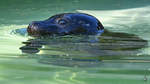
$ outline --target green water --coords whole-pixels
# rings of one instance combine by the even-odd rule
[[[32,37],[12,33],[13,30],[21,28],[26,28],[31,21],[42,20],[46,19],[52,15],[59,13],[70,12],[78,12],[87,13],[92,15],[96,17],[101,21],[105,28],[111,31],[123,32],[137,35],[143,39],[147,40],[150,44],[150,18],[150,1],[148,0],[0,0],[0,83],[3,84],[150,84],[150,49],[149,45],[145,48],[140,49],[133,51],[130,50],[121,52],[121,54],[116,51],[117,55],[110,57],[100,57],[100,51],[98,51],[97,46],[99,44],[89,44],[81,43],[73,44],[75,43],[58,42],[60,41],[54,42],[50,39],[49,45],[46,45],[42,48],[40,48],[40,52],[37,54],[29,54],[23,53],[19,48],[25,45],[21,42],[28,42],[26,41]],[[80,60],[74,60],[79,58]],[[86,59],[85,61],[81,61],[84,59]]]

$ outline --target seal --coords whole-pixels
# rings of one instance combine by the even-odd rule
[[[15,34],[26,35],[27,33],[32,36],[38,36],[34,38],[29,38],[24,42],[21,43],[25,44],[19,48],[22,52],[23,53],[32,54],[36,54],[35,57],[38,61],[39,63],[46,64],[50,64],[55,65],[72,67],[73,66],[82,67],[86,67],[101,66],[102,59],[103,60],[124,59],[124,57],[129,58],[127,57],[131,58],[131,56],[135,56],[139,53],[139,49],[146,47],[148,44],[147,40],[145,40],[136,35],[121,32],[117,32],[109,31],[103,27],[103,26],[98,19],[93,16],[87,14],[79,13],[61,13],[63,14],[58,14],[51,17],[46,20],[42,21],[33,21],[33,22],[29,24],[28,28],[24,28],[15,30],[14,32]],[[33,58],[33,55],[27,55],[32,57],[29,58]],[[42,39],[41,36],[45,36]],[[51,35],[47,37],[46,35]]]
[[[100,21],[95,17],[91,15],[82,13],[61,13],[63,14],[58,14],[51,17],[46,20],[42,21],[34,21],[31,23],[29,25],[27,29],[28,34],[32,36],[38,36],[53,35],[53,34],[60,35],[68,35],[73,34],[78,35],[76,34],[89,35],[99,35],[103,33],[104,32],[104,28]]]

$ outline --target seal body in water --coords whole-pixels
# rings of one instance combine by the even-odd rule
[[[131,58],[131,56],[138,56],[135,54],[139,53],[139,49],[146,47],[147,43],[147,41],[143,39],[138,36],[133,34],[114,32],[106,30],[100,22],[99,20],[92,16],[87,14],[79,13],[64,13],[62,14],[58,14],[53,16],[46,20],[42,21],[33,21],[28,27],[26,32],[26,28],[22,29],[18,29],[14,32],[21,34],[21,35],[27,33],[32,36],[38,36],[36,37],[28,40],[24,42],[21,43],[25,44],[19,48],[24,53],[32,54],[36,54],[36,57],[39,63],[66,66],[90,67],[97,66],[101,65],[101,60],[106,60],[121,59],[127,59],[127,57]],[[61,36],[57,36],[54,38],[37,38],[46,35],[50,36],[53,35],[63,35]],[[94,39],[91,40],[93,40],[98,39],[92,43],[90,38],[83,38],[87,36],[91,37],[90,36],[94,37]]]
[[[27,29],[28,34],[32,36],[42,36],[55,34],[58,35],[66,35],[75,34],[92,35],[98,35],[103,33],[104,29],[103,25],[100,22],[100,21],[93,16],[87,14],[81,13],[61,13],[63,14],[58,14],[51,17],[46,20],[42,21],[34,21],[30,24],[29,25]]]
[[[111,48],[111,50],[116,50],[133,49],[137,49],[145,47],[147,45],[147,41],[143,39],[136,35],[132,34],[125,33],[113,32],[109,31],[105,29],[104,28],[100,21],[95,17],[91,15],[83,13],[61,13],[63,14],[58,14],[51,17],[46,20],[42,21],[34,21],[31,23],[29,25],[27,29],[28,34],[32,36],[37,36],[37,37],[49,35],[72,35],[70,34],[77,35],[101,35],[100,39],[99,37],[98,39],[97,37],[89,41],[92,42],[99,42],[99,39],[101,44],[105,44],[105,46],[102,45],[101,47],[101,51],[103,47],[105,49]],[[136,46],[132,44],[137,44]],[[107,47],[106,45],[107,43],[108,45]],[[116,46],[117,44],[118,46],[118,47]],[[126,46],[127,45],[129,46]]]

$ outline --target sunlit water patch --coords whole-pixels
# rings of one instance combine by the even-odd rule
[[[1,30],[0,36],[1,35],[0,39],[1,39],[0,45],[2,48],[0,51],[0,55],[2,56],[6,54],[7,55],[8,53],[9,55],[8,56],[11,56],[12,53],[12,55],[15,54],[16,55],[21,53],[18,49],[19,46],[21,46],[21,42],[27,39],[28,38],[19,35],[15,35],[11,34],[12,30],[16,28],[26,27],[24,26],[26,25],[14,25],[6,26],[2,25],[4,26],[0,26]],[[6,56],[4,56],[6,57],[8,57]]]

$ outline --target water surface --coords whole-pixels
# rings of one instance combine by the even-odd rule
[[[144,48],[136,50],[116,51],[111,52],[109,55],[113,55],[109,57],[107,51],[104,57],[101,53],[104,53],[104,51],[100,51],[98,46],[101,44],[97,43],[88,43],[84,41],[80,42],[81,37],[75,36],[75,40],[72,40],[72,37],[63,38],[63,39],[56,38],[54,39],[40,40],[40,42],[49,42],[45,45],[42,45],[37,54],[24,53],[18,48],[25,46],[24,42],[28,42],[34,41],[39,42],[39,40],[28,36],[21,33],[12,33],[13,30],[22,28],[26,28],[28,24],[32,21],[37,20],[42,20],[46,19],[52,15],[59,13],[70,12],[78,12],[87,13],[92,15],[96,17],[101,21],[105,28],[111,31],[118,32],[122,32],[136,35],[143,39],[147,40],[150,44],[150,37],[149,39],[150,31],[150,11],[150,7],[149,0],[131,0],[95,0],[71,0],[57,0],[53,1],[45,0],[44,1],[38,0],[1,0],[0,3],[0,17],[1,15],[0,24],[0,83],[5,84],[68,84],[100,84],[98,83],[107,84],[117,84],[115,83],[122,84],[149,84],[150,76],[150,49],[149,44]]]

